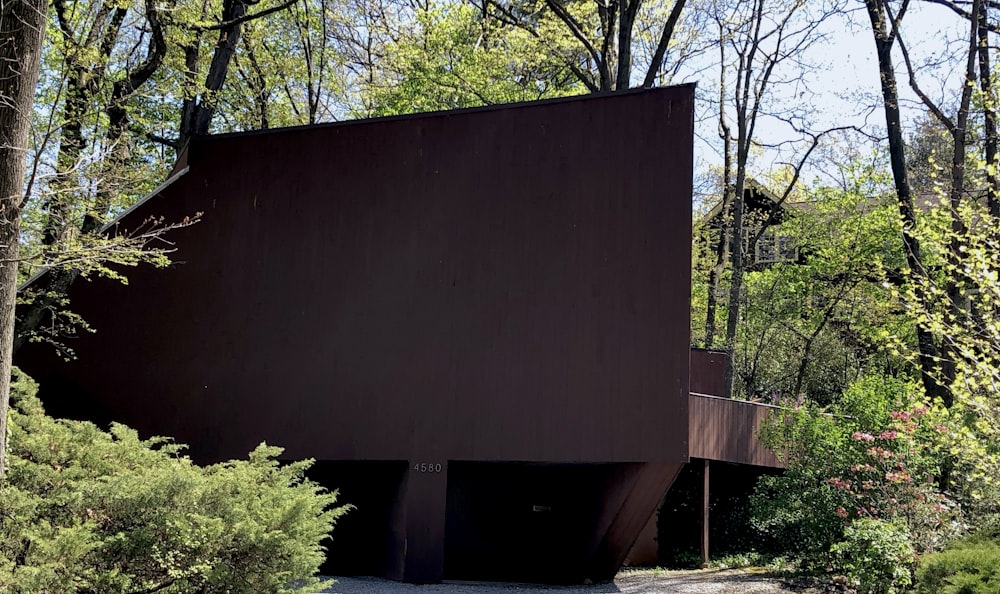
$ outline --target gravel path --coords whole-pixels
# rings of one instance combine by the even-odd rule
[[[783,594],[798,591],[785,587],[781,580],[761,574],[743,570],[670,571],[659,570],[631,570],[621,572],[613,582],[588,586],[543,586],[519,584],[454,582],[442,584],[418,586],[374,578],[337,578],[337,584],[323,592],[330,594],[389,594],[394,593],[433,594],[612,594]]]

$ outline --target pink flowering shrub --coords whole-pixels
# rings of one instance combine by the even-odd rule
[[[908,528],[913,546],[918,553],[940,549],[945,542],[958,536],[961,529],[958,506],[939,490],[937,482],[941,469],[939,458],[934,455],[932,432],[941,430],[928,424],[927,415],[930,409],[922,404],[911,405],[904,409],[890,412],[887,426],[867,431],[854,431],[844,447],[852,450],[856,461],[827,479],[828,483],[847,496],[847,504],[837,508],[834,513],[847,523],[859,519],[867,519],[902,522]]]
[[[761,437],[773,450],[781,452],[787,467],[784,475],[762,479],[753,500],[753,522],[764,538],[774,541],[772,547],[800,560],[806,568],[846,571],[840,562],[855,555],[864,556],[871,551],[851,550],[872,539],[846,538],[859,522],[876,522],[872,526],[892,525],[900,527],[915,555],[937,550],[964,530],[959,507],[939,490],[938,480],[946,470],[939,436],[949,430],[929,408],[913,396],[920,391],[904,380],[880,377],[862,379],[851,387],[836,406],[824,410],[801,402],[774,415]],[[915,558],[908,558],[902,568],[910,572]]]

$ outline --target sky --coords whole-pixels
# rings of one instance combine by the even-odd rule
[[[807,76],[805,85],[790,87],[781,91],[781,100],[791,109],[811,110],[808,119],[813,132],[838,126],[854,125],[880,137],[885,127],[874,42],[870,22],[860,0],[850,0],[848,13],[827,19],[820,30],[826,39],[810,47],[804,58],[818,67]],[[935,100],[947,99],[961,70],[929,67],[927,63],[951,50],[961,51],[968,33],[966,24],[945,7],[915,1],[902,22],[903,39],[918,67],[919,84]],[[698,109],[702,118],[696,125],[696,175],[721,164],[712,83],[707,81],[705,64],[695,64],[686,82],[699,81],[699,91],[707,96]],[[896,51],[897,80],[904,110],[904,123],[913,121],[925,111],[908,85],[902,59]],[[762,118],[758,125],[759,138],[770,144],[799,137],[784,124],[770,118]],[[782,162],[797,159],[802,150],[800,146],[790,150],[765,150],[756,156],[755,167],[758,172],[775,167]],[[805,168],[804,181],[832,182],[827,165],[818,158]],[[872,142],[857,136],[856,141],[871,151]],[[708,53],[705,59],[710,59],[718,54]],[[886,144],[874,144],[884,150]]]

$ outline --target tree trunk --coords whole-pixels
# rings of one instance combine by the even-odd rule
[[[63,110],[59,139],[59,148],[56,160],[57,181],[48,193],[45,203],[47,219],[42,236],[42,245],[52,246],[62,241],[71,225],[71,205],[79,188],[79,170],[86,144],[86,138],[83,131],[83,121],[91,97],[86,84],[87,73],[81,65],[75,65],[70,68],[70,72],[66,85],[66,97]]]
[[[634,24],[641,1],[637,0],[622,0],[622,5],[619,11],[618,40],[618,56],[616,80],[616,90],[630,89],[630,84],[632,65],[631,49]]]
[[[196,135],[207,134],[217,106],[218,95],[224,84],[231,61],[241,38],[242,24],[241,20],[247,13],[247,4],[242,0],[225,0],[222,16],[223,22],[235,22],[220,31],[218,40],[205,83],[205,92],[200,102],[194,130]]]
[[[661,68],[665,54],[673,35],[674,31],[682,13],[686,0],[676,0],[662,31],[658,44],[647,70],[642,87],[647,88],[652,87],[655,82]]]
[[[99,92],[106,67],[118,38],[128,10],[121,7],[113,8],[110,2],[103,2],[87,33],[83,35],[86,26],[79,26],[79,32],[74,30],[67,15],[68,8],[63,0],[56,0],[53,5],[62,38],[68,70],[56,165],[57,181],[46,198],[47,221],[42,236],[42,245],[55,246],[62,242],[71,228],[80,226],[73,212],[73,205],[81,202],[80,187],[80,168],[88,149],[88,142],[84,129],[87,114]],[[96,56],[89,51],[95,46],[97,50]]]
[[[710,271],[708,288],[704,343],[704,347],[708,349],[714,348],[719,298],[722,292],[722,279],[729,256],[729,238],[731,231],[732,186],[728,181],[728,172],[725,176],[722,204],[720,206],[720,224],[718,240],[715,246],[715,252],[716,260]]]
[[[23,191],[26,162],[25,156],[35,88],[38,78],[47,11],[47,0],[0,0],[0,104],[0,480],[6,475],[7,429],[12,363],[12,350],[19,250],[20,215],[24,200]]]
[[[734,393],[735,373],[734,354],[741,307],[741,294],[743,289],[744,263],[745,254],[743,249],[745,200],[744,193],[746,182],[746,164],[748,139],[745,114],[741,113],[738,125],[737,158],[737,171],[732,204],[732,227],[730,233],[731,280],[727,308],[727,321],[725,340],[726,348],[730,354],[726,361],[725,376],[725,397],[732,398]]]
[[[720,208],[720,224],[719,237],[716,246],[716,261],[710,272],[707,300],[704,347],[710,349],[714,348],[718,302],[721,292],[722,278],[729,255],[729,235],[731,231],[731,214],[733,191],[731,180],[732,163],[731,134],[725,113],[726,91],[726,72],[723,68],[720,73],[719,100],[719,131],[723,144],[722,201]],[[725,44],[719,43],[720,64],[724,64],[726,59]],[[723,30],[720,26],[720,37]]]
[[[969,137],[967,129],[972,92],[976,85],[976,75],[975,70],[978,45],[978,35],[979,23],[974,19],[970,19],[970,33],[966,69],[966,76],[955,124],[951,131],[953,146],[951,173],[951,186],[949,200],[952,236],[949,242],[949,262],[952,272],[948,277],[946,289],[948,297],[949,316],[956,320],[964,318],[966,297],[962,289],[967,277],[961,273],[962,268],[961,239],[967,229],[959,211],[965,192],[965,165],[967,141]],[[941,357],[938,385],[946,387],[952,385],[956,375],[956,357],[962,356],[944,339],[939,346]],[[950,407],[952,400],[951,390],[947,388],[941,395],[946,405]],[[979,14],[981,0],[974,0],[973,12]]]
[[[167,50],[160,10],[172,8],[173,3],[155,5],[154,0],[146,0],[145,7],[150,33],[146,58],[113,84],[111,95],[105,107],[108,123],[105,139],[110,152],[103,168],[103,175],[98,177],[96,201],[85,213],[79,228],[80,234],[84,235],[98,232],[105,222],[115,194],[120,188],[113,178],[126,167],[124,158],[126,137],[129,125],[127,103],[161,66]],[[79,271],[73,269],[53,270],[40,281],[43,285],[32,302],[22,305],[21,315],[16,319],[13,343],[13,353],[17,352],[52,315],[59,306],[58,302],[79,275]],[[125,13],[120,8],[111,20],[111,27],[105,31],[102,58],[106,60],[110,55],[113,40],[117,38]],[[76,190],[72,187],[67,192]],[[60,144],[60,155],[63,148]]]
[[[236,49],[241,39],[243,20],[247,13],[247,3],[242,0],[224,0],[221,18],[223,23],[230,23],[219,30],[218,41],[214,50],[204,84],[204,88],[198,93],[185,98],[182,108],[181,121],[179,128],[178,151],[182,150],[192,137],[208,133],[217,105],[219,93],[223,86]],[[201,39],[200,31],[191,45],[185,46],[185,76],[189,93],[193,93],[194,80],[198,75],[198,63]]]
[[[920,241],[913,234],[916,225],[914,208],[906,163],[897,84],[891,51],[895,39],[889,30],[883,7],[883,0],[866,0],[866,6],[871,22],[876,48],[888,137],[890,162],[896,191],[898,207],[903,226],[902,234],[905,256],[911,278],[918,279],[924,272]],[[924,388],[929,397],[940,396],[947,405],[951,400],[949,391],[942,388],[935,378],[936,365],[940,354],[932,334],[921,325],[916,329],[919,358]]]
[[[977,20],[979,72],[984,114],[984,143],[985,159],[987,167],[987,203],[990,214],[996,219],[1000,219],[1000,196],[998,196],[998,175],[997,108],[992,89],[990,58],[989,54],[988,3],[981,1]]]

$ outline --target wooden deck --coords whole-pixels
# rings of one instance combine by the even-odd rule
[[[779,468],[784,466],[771,451],[758,440],[759,431],[768,414],[777,408],[773,406],[764,404],[692,393],[689,400],[689,447],[690,457],[711,460]]]

